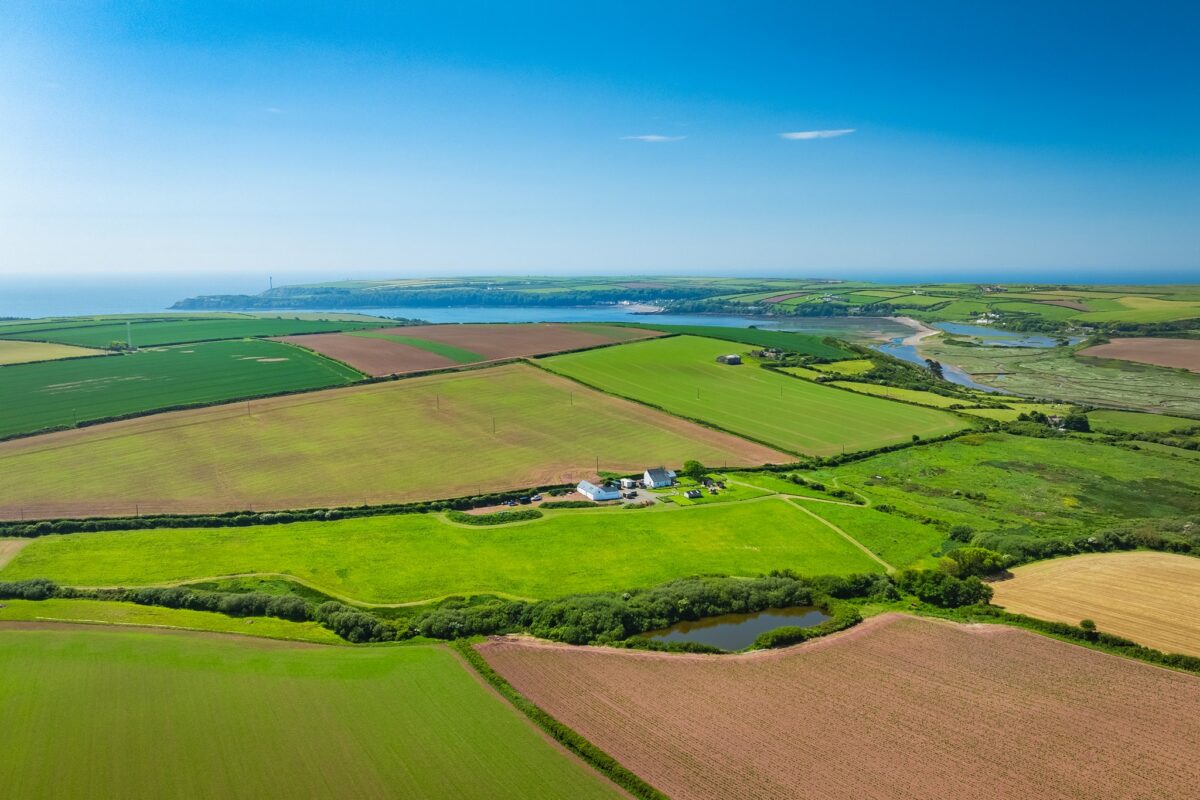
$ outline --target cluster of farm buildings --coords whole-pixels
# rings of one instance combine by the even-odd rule
[[[660,467],[645,470],[641,479],[631,478],[624,478],[619,481],[605,481],[598,479],[594,481],[585,480],[580,482],[576,488],[578,492],[594,502],[621,499],[623,491],[631,491],[640,488],[652,489],[665,488],[675,485],[676,473],[668,469]]]

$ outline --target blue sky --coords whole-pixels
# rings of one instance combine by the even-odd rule
[[[542,3],[64,2],[9,0],[0,6],[0,274],[234,272],[296,278],[430,274],[619,272],[961,277],[1200,277],[1200,12],[1190,3],[959,2],[873,3]]]

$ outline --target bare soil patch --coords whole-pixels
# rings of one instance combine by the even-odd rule
[[[1081,355],[1138,362],[1153,365],[1186,369],[1195,372],[1200,372],[1200,340],[1158,338],[1148,337],[1146,338],[1120,338],[1079,351]]]
[[[1013,612],[1073,624],[1087,618],[1096,622],[1100,630],[1119,635],[1160,650],[1200,656],[1200,558],[1168,553],[1134,551],[1122,553],[1089,554],[1040,562],[1016,568],[1012,579],[994,582],[995,602]]]
[[[658,331],[641,331],[631,338],[630,329],[618,328],[610,335],[603,335],[603,326],[589,325],[584,328],[561,324],[468,324],[417,326],[392,329],[380,329],[379,333],[407,336],[443,343],[481,354],[488,360],[540,355],[599,346],[621,341],[662,336]]]
[[[812,293],[810,292],[790,292],[776,295],[765,298],[759,302],[768,303],[779,303],[793,298],[805,296]]]
[[[377,329],[375,333],[408,337],[450,345],[484,356],[480,363],[505,359],[548,354],[661,336],[661,332],[594,324],[578,326],[558,324],[481,324],[463,325],[451,324]],[[421,348],[387,339],[334,333],[282,337],[278,340],[304,347],[347,364],[369,375],[382,376],[462,366],[466,364]]]
[[[835,800],[984,797],[1057,799],[1192,798],[1200,779],[1200,763],[1191,757],[1200,747],[1200,679],[1001,626],[969,626],[892,614],[872,619],[850,631],[787,650],[743,656],[687,656],[544,644],[518,639],[494,639],[478,647],[492,666],[521,692],[672,798],[750,798],[817,797]]]
[[[387,340],[333,333],[283,337],[279,340],[300,346],[347,364],[368,375],[379,376],[457,366],[456,362],[444,356],[415,347]]]
[[[0,570],[14,559],[19,551],[32,541],[32,539],[24,538],[18,539],[0,539]]]

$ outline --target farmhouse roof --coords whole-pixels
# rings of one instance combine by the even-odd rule
[[[653,482],[672,480],[672,474],[664,468],[654,468],[646,470],[646,473]]]

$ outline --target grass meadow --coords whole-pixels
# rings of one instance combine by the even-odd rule
[[[909,441],[913,435],[932,437],[962,429],[967,423],[951,414],[842,391],[786,376],[748,364],[729,366],[714,362],[716,357],[731,350],[725,342],[688,336],[679,336],[548,358],[539,362],[548,368],[614,394],[649,403],[685,417],[702,420],[722,428],[789,451],[811,455],[830,455]]]
[[[262,340],[236,340],[151,349],[127,354],[6,366],[0,374],[0,437],[104,418],[176,406],[235,400],[269,394],[344,385],[363,377],[358,372],[342,364],[286,344]]]
[[[133,603],[84,599],[67,599],[54,598],[40,601],[6,599],[0,611],[0,623],[16,621],[77,623],[128,626],[140,626],[244,635],[265,638],[335,645],[345,644],[345,640],[314,622],[295,622],[272,617],[233,617],[221,613],[143,605]]]
[[[852,353],[826,341],[820,337],[805,334],[755,328],[740,328],[713,326],[656,324],[650,323],[637,323],[638,327],[659,331],[695,337],[702,337],[761,347],[775,347],[786,351],[826,358],[849,358]],[[634,326],[633,322],[626,325]]]
[[[414,602],[456,594],[498,594],[527,598],[551,598],[574,593],[635,588],[696,574],[754,575],[785,567],[809,575],[881,572],[882,567],[843,538],[784,499],[767,499],[675,510],[548,511],[542,520],[492,527],[457,525],[438,515],[409,515],[238,528],[159,530],[72,534],[37,538],[0,572],[3,581],[45,576],[65,584],[85,586],[130,586],[191,581],[214,576],[254,573],[290,574],[330,595],[374,603]]]
[[[661,464],[678,466],[691,457],[712,464],[752,464],[789,460],[785,454],[599,393],[525,364],[489,368],[172,413],[0,444],[0,516],[52,517],[63,516],[313,507],[422,500],[577,481],[599,469],[630,472]],[[242,362],[251,368],[271,369],[281,365]],[[219,344],[269,346],[271,341]]]
[[[844,531],[896,569],[916,568],[923,569],[936,567],[938,558],[933,554],[939,551],[946,538],[945,534],[935,528],[916,521],[863,506],[851,506],[817,502],[805,502],[802,498],[797,501],[803,506]]]
[[[608,798],[622,796],[606,780],[558,747],[467,671],[451,650],[427,646],[352,648],[255,641],[245,637],[49,627],[43,630],[0,629],[0,717],[5,723],[4,757],[0,759],[0,796],[33,800],[72,800],[76,798],[366,798],[409,797],[488,800],[538,798]]]
[[[1115,526],[1200,515],[1200,463],[1072,438],[1029,438],[997,433],[972,434],[950,441],[884,454],[864,461],[812,472],[812,477],[829,484],[860,491],[877,503],[887,503],[909,512],[955,524],[968,525],[979,532],[1007,538],[1089,535]]]

